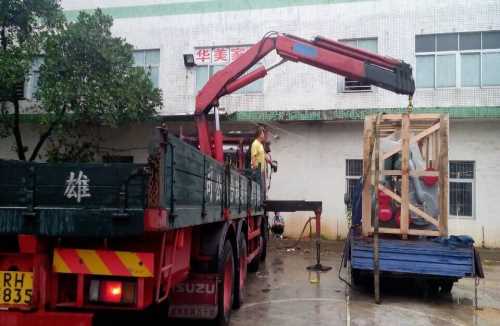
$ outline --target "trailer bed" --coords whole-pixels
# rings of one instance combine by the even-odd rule
[[[459,278],[476,276],[475,259],[474,247],[472,245],[467,247],[461,247],[449,245],[427,239],[403,240],[395,238],[384,238],[379,240],[380,264],[380,272],[408,274],[422,276]],[[350,256],[352,269],[369,271],[373,270],[373,239],[359,235],[352,235],[350,239]]]

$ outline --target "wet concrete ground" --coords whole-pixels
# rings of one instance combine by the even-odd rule
[[[437,297],[426,294],[422,285],[406,280],[392,280],[382,281],[382,303],[378,305],[374,303],[372,293],[367,289],[351,289],[337,277],[340,264],[341,242],[327,242],[323,244],[322,263],[334,267],[330,272],[319,274],[307,272],[306,267],[314,262],[311,253],[311,244],[308,242],[300,243],[300,250],[288,251],[284,249],[293,242],[273,239],[266,263],[262,265],[259,272],[249,275],[246,303],[237,311],[233,311],[231,326],[275,325],[284,326],[307,325],[492,325],[500,325],[500,250],[481,251],[486,277],[478,286],[479,310],[474,310],[474,279],[464,279],[454,285],[451,295]],[[346,270],[341,274],[349,280]]]
[[[441,326],[456,325],[500,325],[500,250],[480,250],[486,277],[478,287],[479,310],[474,310],[474,279],[463,279],[455,284],[450,295],[438,297],[426,294],[424,285],[407,280],[382,280],[382,301],[380,305],[375,304],[370,289],[351,289],[338,278],[343,242],[324,241],[322,245],[322,264],[334,267],[331,271],[319,274],[308,272],[305,267],[315,262],[312,253],[312,243],[307,241],[299,244],[300,248],[294,251],[285,250],[294,242],[274,239],[270,245],[267,259],[256,274],[249,274],[245,304],[238,310],[233,310],[230,326],[280,326],[353,325],[379,325],[383,326],[404,325],[437,325]],[[125,314],[113,315],[112,321],[105,320],[97,325],[113,325],[126,324],[150,326],[162,325],[202,326],[213,325],[209,322],[180,320],[159,321],[156,317],[147,318],[143,315],[133,317]],[[349,281],[348,271],[342,270],[342,275]]]

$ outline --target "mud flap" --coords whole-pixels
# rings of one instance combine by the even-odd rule
[[[1,311],[0,314],[0,325],[5,326],[63,326],[67,325],[76,326],[92,326],[94,313],[82,313],[60,312],[23,312]]]
[[[217,315],[218,310],[217,303],[217,286],[218,278],[216,274],[191,274],[187,280],[178,284],[172,289],[171,300],[169,307],[169,312],[168,316],[174,318],[197,319],[214,319]]]

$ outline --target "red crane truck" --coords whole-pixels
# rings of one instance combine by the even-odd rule
[[[94,163],[90,164],[73,163],[55,164],[0,161],[0,326],[50,326],[67,325],[90,326],[96,314],[102,312],[143,311],[155,305],[161,314],[179,318],[215,319],[218,325],[228,325],[232,308],[238,308],[243,302],[247,269],[254,272],[266,255],[267,233],[267,220],[260,189],[259,178],[240,167],[236,169],[224,164],[223,139],[217,112],[218,99],[264,76],[271,68],[262,67],[250,73],[244,74],[270,51],[275,50],[286,61],[301,62],[402,94],[413,95],[414,89],[411,67],[404,62],[357,49],[320,37],[310,41],[289,35],[272,32],[246,51],[240,58],[213,76],[197,95],[194,115],[198,128],[199,149],[182,141],[159,127],[159,136],[146,164],[115,163],[111,164]],[[210,128],[208,113],[215,109],[215,128]]]

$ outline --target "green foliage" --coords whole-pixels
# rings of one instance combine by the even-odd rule
[[[101,139],[88,130],[97,130],[101,127],[119,127],[131,122],[144,120],[154,115],[162,103],[161,91],[155,88],[144,70],[133,65],[133,47],[122,39],[111,35],[112,18],[103,14],[100,10],[90,13],[81,12],[75,22],[65,22],[57,0],[0,0],[0,136],[14,135],[15,141],[15,148],[21,161],[27,159],[25,155],[28,149],[23,143],[20,125],[20,97],[15,87],[23,84],[35,57],[42,55],[45,63],[41,64],[38,94],[38,111],[42,116],[43,129],[36,145],[31,151],[29,161],[41,158],[40,151],[47,140],[47,158],[54,161],[63,160],[85,161],[93,159]]]
[[[35,55],[39,54],[48,36],[53,33],[58,26],[60,26],[64,19],[57,0],[33,0],[29,1],[15,0],[0,0],[0,98],[4,99],[13,97],[14,87],[18,84],[24,82],[24,79],[29,70],[32,61]]]
[[[57,0],[0,0],[0,137],[14,135],[16,143],[15,148],[18,154],[19,159],[24,160],[26,148],[23,144],[19,121],[19,102],[22,98],[22,93],[15,91],[23,87],[25,77],[29,72],[33,58],[41,52],[48,37],[56,31],[65,20]]]
[[[38,96],[41,100],[41,105],[48,114],[46,124],[50,125],[55,123],[64,126],[56,131],[53,137],[67,137],[66,131],[99,126],[116,127],[130,122],[144,120],[154,115],[161,104],[161,94],[159,89],[155,89],[148,76],[142,68],[133,66],[132,46],[123,39],[111,35],[112,18],[103,14],[99,9],[92,14],[81,12],[76,22],[68,24],[66,28],[47,42],[45,61],[40,70],[40,84]],[[82,139],[81,145],[87,147],[89,142],[94,143],[98,140],[88,136]],[[69,142],[64,142],[65,146],[60,146],[68,149]],[[69,152],[78,152],[78,149],[70,149]],[[52,151],[52,157],[57,155]],[[79,146],[77,142],[72,146]]]

